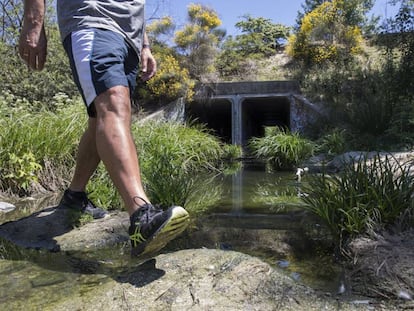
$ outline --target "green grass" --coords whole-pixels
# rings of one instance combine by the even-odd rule
[[[267,128],[265,137],[258,138],[254,138],[249,141],[249,146],[255,156],[258,158],[266,160],[277,168],[286,169],[290,169],[309,157],[313,154],[315,147],[314,143],[300,136],[300,134],[296,133],[285,132],[277,128]]]
[[[309,177],[308,184],[303,189],[308,195],[303,198],[307,209],[318,216],[330,230],[337,244],[341,248],[351,239],[357,236],[377,232],[384,229],[404,230],[414,225],[412,196],[414,192],[414,178],[410,173],[410,167],[409,163],[401,165],[390,156],[382,158],[378,155],[371,159],[363,157],[347,165],[343,171],[336,175],[323,174]]]
[[[217,191],[210,187],[206,173],[212,174],[221,172],[223,165],[222,159],[226,154],[222,144],[218,139],[202,129],[189,127],[175,123],[161,122],[163,123],[147,123],[135,126],[134,131],[139,152],[143,178],[147,188],[147,192],[154,201],[164,205],[176,204],[186,206],[200,200],[195,194],[211,193],[207,196],[203,195],[205,202],[210,201],[209,197],[214,198]],[[214,191],[207,191],[209,188]]]
[[[29,184],[41,180],[48,180],[50,188],[47,184],[41,185],[47,189],[51,189],[69,177],[69,168],[75,164],[74,155],[76,151],[78,141],[86,123],[86,117],[80,108],[73,105],[53,113],[46,110],[34,113],[22,108],[10,109],[4,117],[0,119],[0,126],[2,130],[0,134],[0,153],[1,181],[0,186],[3,191],[20,194],[29,194],[30,190]],[[51,171],[59,167],[68,169],[59,171],[59,175],[64,174],[67,176],[57,176],[57,170],[53,176]],[[50,180],[55,177],[60,180]]]
[[[8,109],[6,101],[3,97],[0,101],[0,111],[6,112],[0,122],[2,129],[0,133],[0,191],[23,196],[30,195],[40,187],[53,191],[62,191],[69,183],[75,163],[75,157],[79,140],[87,124],[87,117],[80,102],[61,107],[52,113],[46,109],[32,113],[27,107],[27,103],[19,107]],[[166,122],[158,123],[149,122],[142,124],[134,122],[132,130],[139,154],[142,175],[145,188],[152,201],[164,205],[176,204],[200,210],[216,202],[221,194],[221,190],[212,185],[210,176],[222,173],[226,163],[241,153],[235,148],[226,146],[204,128]],[[101,163],[88,186],[87,192],[97,205],[117,209],[122,208],[123,204],[103,165]]]

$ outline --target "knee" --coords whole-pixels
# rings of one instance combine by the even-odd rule
[[[117,86],[109,89],[97,97],[94,102],[97,115],[98,118],[104,118],[109,116],[124,119],[129,119],[131,112],[131,106],[130,102],[129,91],[127,87],[121,86]]]

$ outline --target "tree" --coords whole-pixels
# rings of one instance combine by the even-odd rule
[[[152,45],[157,46],[162,46],[169,49],[169,43],[172,37],[173,37],[173,33],[175,28],[175,24],[170,16],[164,16],[164,17],[156,19],[150,23],[146,24],[146,32],[149,38]]]
[[[327,60],[336,61],[340,59],[345,60],[350,56],[360,52],[363,39],[361,30],[358,24],[358,20],[350,11],[349,1],[355,2],[360,0],[334,0],[330,2],[326,1],[304,16],[299,30],[289,38],[289,43],[287,51],[290,55],[298,59],[302,59],[309,64],[326,62]]]
[[[245,55],[254,54],[258,54],[262,56],[268,56],[273,54],[282,47],[283,41],[289,37],[290,28],[281,24],[273,24],[270,19],[266,19],[262,17],[256,18],[247,15],[243,17],[244,20],[237,22],[235,26],[240,29],[243,34],[236,37],[236,41],[238,41],[240,49]]]
[[[217,27],[221,26],[221,21],[214,10],[200,4],[190,4],[188,8],[188,17],[189,23],[182,29],[176,32],[174,40],[180,53],[186,57],[182,59],[184,64],[189,70],[191,76],[199,80],[204,81],[209,80],[209,75],[215,71],[214,64],[214,59],[218,52],[218,46],[224,37],[225,32]]]
[[[136,90],[134,98],[140,100],[140,105],[145,105],[148,103],[155,104],[169,102],[183,96],[187,101],[191,101],[193,95],[194,81],[191,79],[187,68],[180,66],[179,61],[180,58],[175,49],[170,46],[168,42],[172,35],[175,26],[171,17],[166,16],[158,19],[155,19],[147,25],[146,30],[152,46],[152,52],[157,61],[158,67],[157,74],[150,80],[144,83],[138,79],[139,86]]]
[[[302,23],[302,20],[304,16],[315,9],[320,5],[325,2],[330,1],[328,0],[305,0],[305,3],[302,3],[301,7],[303,11],[304,12],[298,11],[298,12],[296,20],[296,24],[297,24],[296,28],[299,29]]]
[[[284,42],[289,37],[290,28],[281,24],[272,23],[270,19],[266,19],[262,17],[256,18],[246,15],[235,26],[241,30],[242,34],[235,37],[231,36],[227,37],[221,48],[221,52],[216,61],[216,66],[222,77],[231,79],[236,76],[239,79],[250,79],[256,72],[257,68],[252,66],[253,60],[274,55],[280,50]]]
[[[345,0],[339,5],[343,11],[344,22],[348,25],[358,26],[362,29],[364,33],[368,34],[373,31],[375,25],[378,21],[378,17],[373,17],[370,20],[367,16],[367,13],[371,10],[376,0]],[[306,15],[314,10],[321,5],[327,2],[335,2],[332,0],[305,0],[305,4],[302,4],[302,8],[303,12],[299,11],[297,17],[296,22],[297,24],[296,29],[299,30],[302,24],[302,20]]]
[[[0,14],[1,12],[1,24],[2,22],[0,33],[1,31],[1,41],[8,43],[14,43],[17,37],[18,32],[22,24],[22,18],[23,6],[21,1],[13,0],[0,0],[1,9]]]
[[[381,35],[383,39],[381,43],[385,43],[387,50],[387,61],[383,71],[383,75],[387,80],[387,94],[391,102],[396,106],[391,129],[394,134],[399,134],[400,137],[413,137],[414,125],[414,81],[413,77],[414,69],[414,0],[397,0],[392,3],[400,6],[396,16],[392,18],[388,21],[388,32]],[[401,57],[394,57],[398,55]]]

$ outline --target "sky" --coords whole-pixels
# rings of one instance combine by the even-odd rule
[[[222,22],[221,28],[225,29],[229,35],[236,35],[240,33],[234,25],[241,20],[244,15],[248,14],[254,17],[263,17],[269,19],[274,23],[279,23],[288,26],[294,26],[298,11],[302,11],[301,6],[304,0],[211,0],[195,0],[191,1],[183,0],[147,0],[147,18],[150,16],[161,17],[167,15],[171,16],[178,27],[184,25],[186,21],[187,6],[192,3],[200,3],[214,9],[218,14]],[[386,4],[388,0],[375,0],[376,4],[373,10],[375,15],[392,17],[394,12],[396,11],[395,7]]]

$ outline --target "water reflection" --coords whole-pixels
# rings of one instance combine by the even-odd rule
[[[240,170],[233,174],[232,177],[232,213],[233,213],[237,214],[241,212],[243,208],[243,182],[244,170]]]
[[[212,208],[212,212],[217,212],[237,214],[256,213],[271,214],[303,207],[303,203],[300,198],[302,194],[300,189],[303,181],[299,182],[295,180],[294,172],[288,171],[269,171],[264,163],[251,162],[249,163],[244,163],[241,169],[231,175],[223,177],[221,181],[223,189],[223,194],[221,199],[216,206]]]

